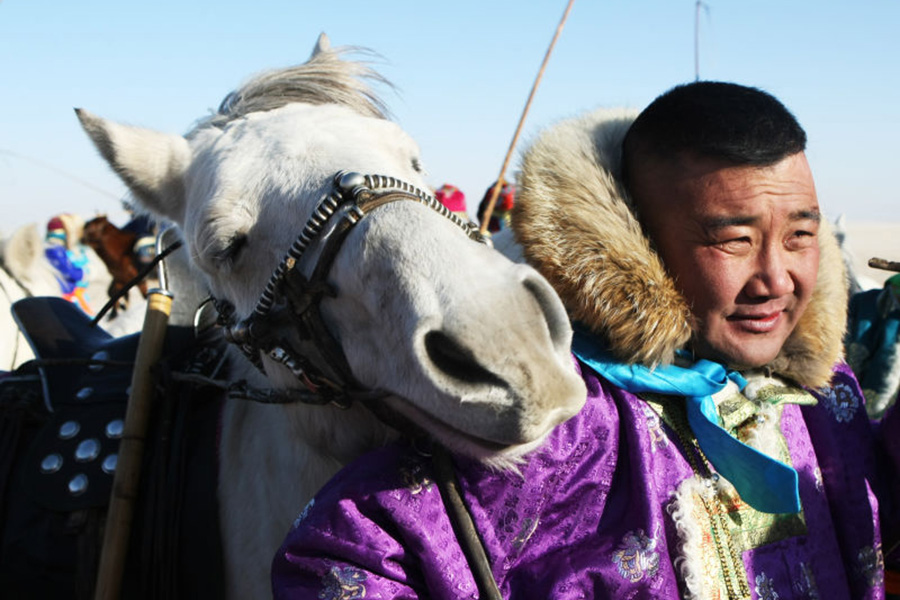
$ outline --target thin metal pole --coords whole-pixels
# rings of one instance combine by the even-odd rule
[[[701,4],[700,0],[697,0],[695,7],[695,20],[694,43],[695,81],[699,81],[699,21]]]
[[[485,209],[480,227],[480,233],[487,234],[488,226],[501,188],[504,182],[504,176],[523,126],[527,114],[553,49],[568,17],[574,0],[569,1],[546,53],[530,93],[504,160],[500,173],[490,195],[489,201]]]
[[[700,81],[700,21],[701,9],[706,9],[708,15],[709,6],[701,0],[697,0],[695,4],[695,30],[694,34],[695,76],[695,81]]]

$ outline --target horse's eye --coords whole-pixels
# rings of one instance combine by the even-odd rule
[[[412,169],[418,173],[422,173],[422,167],[420,162],[419,159],[414,157],[411,161],[411,163]]]
[[[218,254],[217,259],[221,261],[226,261],[232,263],[236,262],[242,250],[246,247],[248,240],[248,236],[242,232],[232,237],[226,247]]]

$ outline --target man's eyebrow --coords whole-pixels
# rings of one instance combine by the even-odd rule
[[[791,213],[790,218],[792,220],[811,220],[817,222],[821,221],[821,213],[817,210],[799,210]]]
[[[728,216],[710,217],[703,222],[703,226],[709,231],[713,231],[734,226],[745,226],[754,224],[759,220],[759,216],[751,216],[735,215],[733,216]],[[790,221],[809,220],[817,222],[821,221],[821,213],[817,210],[798,210],[789,215]]]
[[[733,216],[729,216],[709,217],[702,222],[705,229],[711,231],[725,228],[733,226],[742,226],[751,225],[758,221],[759,217],[755,216],[744,216],[737,215]]]

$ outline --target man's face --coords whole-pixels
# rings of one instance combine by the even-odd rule
[[[774,359],[809,304],[817,277],[819,257],[818,239],[819,209],[812,176],[804,153],[797,153],[769,167],[729,166],[707,159],[687,158],[674,164],[656,164],[634,181],[634,196],[644,224],[666,266],[691,307],[694,320],[693,350],[696,356],[720,361],[735,367],[759,367]]]

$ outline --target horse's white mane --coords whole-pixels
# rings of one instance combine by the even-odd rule
[[[342,56],[349,54],[361,54],[377,56],[374,52],[361,47],[349,46],[338,48],[331,48],[327,37],[322,34],[309,60],[305,63],[287,68],[267,71],[257,75],[236,90],[228,94],[220,105],[216,114],[198,122],[193,131],[209,127],[221,127],[250,113],[269,111],[297,102],[316,105],[335,104],[347,106],[361,115],[388,120],[390,114],[386,106],[366,81],[393,87],[387,80],[364,62],[341,60]]]

